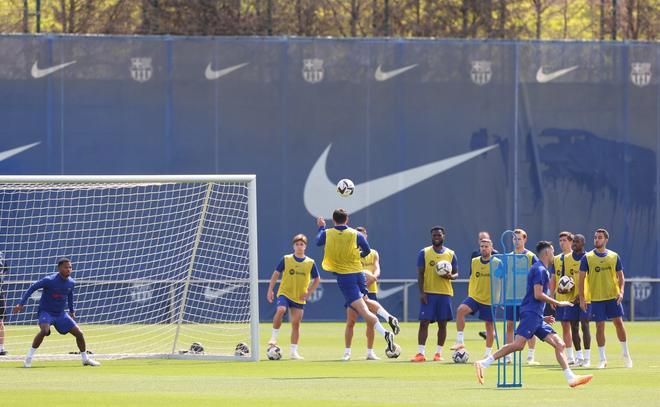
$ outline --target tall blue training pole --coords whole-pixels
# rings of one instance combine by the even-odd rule
[[[505,310],[507,306],[513,307],[513,317],[514,327],[518,322],[517,309],[521,304],[524,293],[520,292],[521,285],[523,290],[527,287],[518,281],[521,277],[526,277],[528,270],[528,261],[527,256],[520,254],[506,253],[505,237],[510,234],[512,238],[516,235],[512,230],[507,230],[501,234],[502,253],[493,256],[502,262],[497,266],[492,261],[490,268],[491,292],[491,307],[494,319],[496,347],[500,348],[496,317],[498,310]],[[501,358],[497,360],[498,373],[497,388],[522,387],[522,360],[521,351],[513,352],[513,364],[507,367],[506,358]],[[507,341],[506,334],[506,316],[504,311],[502,319],[502,330],[504,334],[504,345]]]

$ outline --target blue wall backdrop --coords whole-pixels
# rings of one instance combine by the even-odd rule
[[[476,247],[476,232],[487,229],[495,237],[513,225],[527,229],[531,248],[538,239],[554,240],[562,229],[586,235],[588,244],[596,227],[610,230],[610,248],[621,254],[627,276],[660,277],[659,171],[657,161],[660,138],[660,45],[639,43],[501,42],[430,40],[368,40],[150,37],[0,36],[0,174],[137,174],[256,173],[258,181],[259,248],[260,278],[268,278],[281,256],[291,251],[290,238],[297,233],[316,235],[315,215],[330,217],[332,208],[345,205],[352,213],[351,224],[367,226],[371,244],[381,252],[383,278],[415,278],[417,251],[430,243],[429,227],[439,224],[447,230],[446,245],[456,250],[463,277],[467,277],[469,255]],[[337,288],[326,284],[322,299],[308,307],[307,319],[342,319],[343,307]],[[639,317],[660,317],[660,295],[655,290],[636,305]],[[357,195],[346,200],[335,195],[332,185],[342,177],[356,181]],[[307,252],[320,266],[321,250],[311,246]],[[11,157],[1,152],[38,143]],[[401,291],[389,299],[394,310],[400,307]],[[262,317],[271,316],[262,288]],[[410,291],[416,308],[416,290]]]

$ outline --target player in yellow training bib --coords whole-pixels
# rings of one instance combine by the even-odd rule
[[[456,350],[464,348],[464,339],[465,315],[479,313],[479,319],[485,322],[486,332],[486,344],[485,357],[489,356],[492,351],[492,347],[494,340],[494,325],[491,304],[491,292],[490,275],[491,269],[497,269],[501,267],[501,262],[499,259],[492,257],[493,246],[491,240],[487,238],[483,238],[480,242],[480,256],[472,259],[468,290],[468,296],[457,309],[457,335],[455,345],[451,347],[451,350]]]
[[[362,265],[361,258],[368,256],[371,249],[364,235],[348,226],[348,214],[343,208],[338,208],[333,213],[334,228],[326,228],[325,219],[321,217],[317,218],[317,224],[319,228],[316,238],[317,246],[324,246],[324,255],[322,266],[324,270],[334,273],[338,286],[344,297],[345,301],[344,306],[351,308],[364,319],[368,327],[372,327],[382,335],[387,343],[386,353],[391,357],[398,357],[400,350],[400,346],[394,343],[394,335],[399,333],[400,327],[397,319],[391,315],[377,302],[372,300],[367,297],[366,281]],[[387,320],[393,332],[387,331],[381,324],[376,314]]]
[[[366,256],[361,258],[362,265],[368,292],[367,297],[371,300],[378,301],[377,295],[378,291],[378,281],[381,272],[380,267],[380,260],[379,253],[372,247],[370,253]],[[345,331],[345,351],[342,359],[346,361],[351,359],[351,348],[355,325],[358,315],[356,311],[350,307],[346,307],[346,311],[347,317]],[[375,331],[373,327],[367,326],[366,332],[367,344],[367,351],[366,360],[378,360],[380,359],[373,350]],[[360,226],[355,229],[368,239],[366,227]]]
[[[561,301],[568,301],[575,304],[577,297],[577,286],[579,271],[579,258],[577,262],[577,267],[569,267],[576,262],[571,262],[570,257],[572,253],[573,234],[567,231],[561,231],[558,237],[559,243],[562,253],[554,256],[553,262],[550,266],[549,271],[551,276],[549,287],[551,297]],[[579,306],[573,307],[564,307],[557,309],[554,315],[557,321],[561,322],[563,340],[566,346],[565,351],[569,365],[576,365],[573,346],[572,323],[574,320],[576,329],[579,318]],[[569,276],[575,284],[570,290],[563,290],[559,285],[559,281],[564,276]]]
[[[421,303],[419,317],[418,344],[418,353],[412,358],[411,362],[426,362],[425,345],[428,334],[428,328],[431,322],[438,322],[437,349],[433,361],[443,361],[442,351],[446,338],[446,330],[447,322],[454,319],[451,304],[451,298],[453,294],[452,280],[455,280],[458,276],[457,260],[454,251],[444,246],[445,230],[439,226],[434,226],[431,230],[432,245],[420,250],[417,261],[418,277],[418,282]],[[449,274],[439,275],[435,266],[442,261],[451,263],[451,270]]]
[[[630,369],[633,365],[627,343],[627,337],[622,318],[624,314],[622,303],[624,292],[624,275],[622,263],[618,254],[607,249],[606,245],[609,239],[609,233],[603,228],[596,230],[594,236],[594,249],[586,254],[581,260],[580,269],[580,279],[579,286],[580,306],[585,312],[587,308],[587,297],[585,286],[588,288],[588,292],[591,298],[591,319],[595,321],[597,330],[596,337],[599,349],[600,361],[598,368],[607,368],[607,361],[605,351],[605,321],[611,318],[616,330],[617,336],[621,344],[624,360],[624,366]]]
[[[314,260],[304,255],[307,245],[307,237],[302,234],[296,234],[292,240],[294,254],[285,255],[280,261],[272,275],[267,292],[267,300],[272,304],[275,298],[274,286],[281,274],[282,278],[277,294],[277,308],[273,320],[272,336],[268,343],[272,346],[276,344],[284,313],[290,309],[291,333],[290,358],[299,360],[304,358],[298,354],[299,331],[306,301],[320,283],[320,277]]]

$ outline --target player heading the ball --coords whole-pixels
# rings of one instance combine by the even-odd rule
[[[348,226],[349,217],[347,212],[341,208],[337,208],[333,213],[334,228],[326,228],[326,221],[321,217],[317,218],[318,233],[316,239],[317,246],[324,246],[324,257],[322,263],[323,269],[334,274],[339,288],[345,299],[345,307],[351,307],[363,318],[369,327],[373,326],[376,331],[383,335],[387,343],[386,354],[398,357],[397,350],[399,346],[394,343],[394,335],[400,331],[398,320],[387,312],[379,303],[369,299],[363,267],[360,259],[369,255],[371,249],[365,237],[356,230]],[[382,317],[389,322],[393,332],[387,331],[381,324],[376,315],[369,310],[375,309],[376,314]]]

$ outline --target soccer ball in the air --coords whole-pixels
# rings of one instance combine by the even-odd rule
[[[386,348],[385,353],[388,358],[393,358],[391,359],[397,358],[400,356],[401,352],[401,348],[398,344],[394,343],[395,347],[393,351],[390,352],[389,349]]]
[[[245,343],[241,342],[236,345],[235,352],[235,356],[244,357],[244,356],[248,356],[250,355],[250,351],[248,347]]]
[[[464,349],[459,349],[452,354],[452,360],[456,363],[465,363],[469,360],[469,356],[468,352]]]
[[[559,279],[558,284],[558,292],[564,294],[570,292],[573,288],[575,286],[574,281],[571,277],[564,275]]]
[[[280,360],[282,356],[281,354],[281,350],[278,346],[274,345],[270,345],[267,350],[266,353],[269,360]]]
[[[439,261],[436,265],[436,272],[439,276],[443,277],[446,276],[451,275],[452,271],[452,266],[450,262],[446,261]]]
[[[337,191],[341,196],[346,197],[350,196],[354,193],[355,189],[354,183],[349,179],[341,179],[337,184]]]

